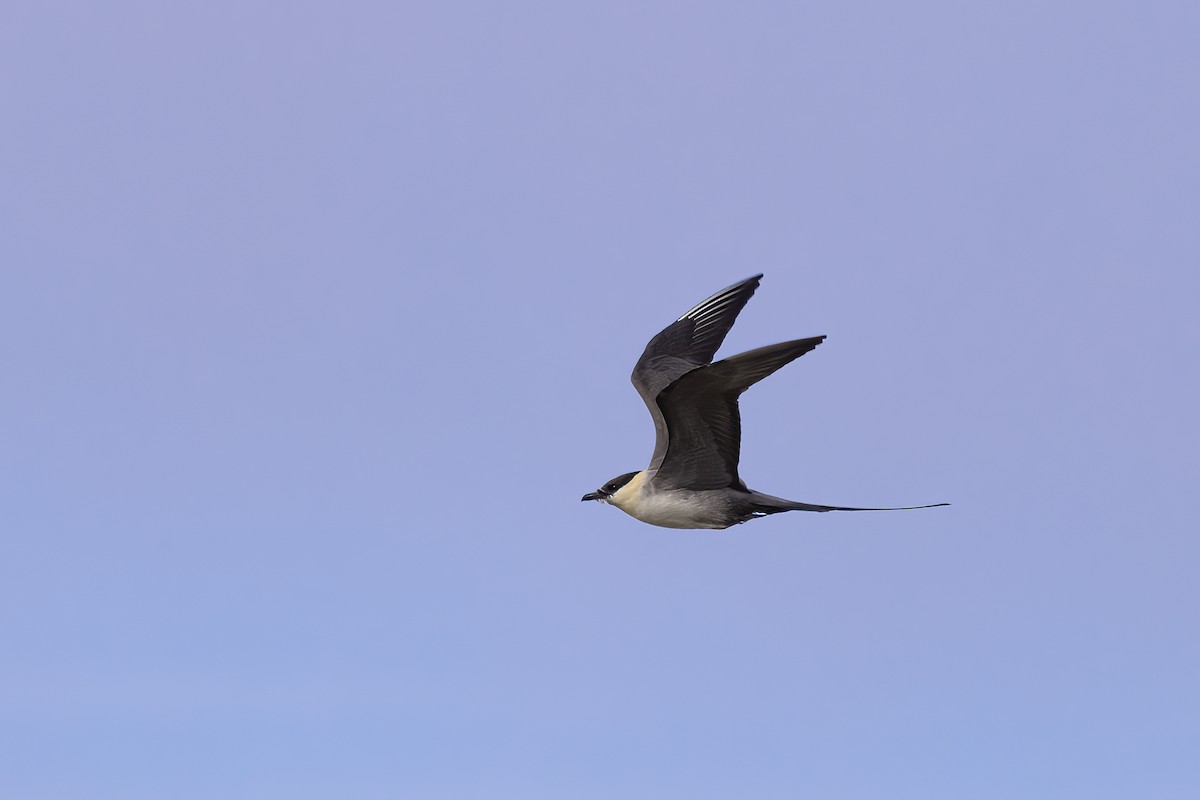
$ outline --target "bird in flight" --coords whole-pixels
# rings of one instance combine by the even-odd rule
[[[582,498],[612,504],[640,521],[667,528],[722,529],[762,516],[794,510],[819,512],[905,510],[950,505],[946,503],[900,508],[858,508],[810,504],[783,499],[748,489],[738,475],[741,429],[738,398],[749,387],[818,346],[826,336],[818,336],[766,346],[713,363],[714,356],[737,317],[759,285],[761,273],[723,290],[696,305],[650,340],[630,378],[651,413],[657,435],[649,468],[618,476]]]

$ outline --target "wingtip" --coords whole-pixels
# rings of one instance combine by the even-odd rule
[[[758,273],[735,283],[723,290],[725,292],[752,284],[757,286],[764,276],[764,273]]]
[[[759,285],[764,276],[764,273],[758,273],[735,283],[727,287],[717,294],[728,292],[733,290],[752,285],[756,287]]]
[[[762,273],[732,284],[711,295],[682,314],[677,321],[689,318],[695,318],[704,314],[715,315],[736,303],[736,309],[733,313],[734,317],[757,290]],[[731,319],[728,325],[732,325]]]

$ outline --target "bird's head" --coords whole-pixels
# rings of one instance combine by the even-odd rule
[[[582,497],[582,501],[587,501],[594,500],[608,503],[607,502],[633,479],[641,473],[637,471],[621,475],[609,481],[596,491],[586,494]]]

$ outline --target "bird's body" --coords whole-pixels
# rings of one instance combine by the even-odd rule
[[[693,529],[720,529],[730,526],[728,521],[737,511],[730,507],[729,491],[720,489],[699,491],[684,489],[657,488],[654,484],[653,473],[643,470],[608,498],[608,502],[643,522],[663,527]]]
[[[823,511],[844,510],[889,510],[816,505],[785,500],[748,489],[737,474],[740,446],[740,418],[737,399],[748,387],[821,344],[824,335],[767,346],[714,363],[712,358],[737,316],[757,288],[761,274],[726,288],[694,307],[651,340],[630,377],[650,412],[656,428],[656,446],[648,469],[622,475],[582,498],[610,503],[643,522],[669,528],[721,529],[761,516],[793,510]]]

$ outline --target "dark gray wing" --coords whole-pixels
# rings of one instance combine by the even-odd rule
[[[717,489],[729,487],[745,488],[738,474],[741,429],[738,397],[752,385],[818,346],[826,337],[820,336],[772,345],[737,355],[714,364],[690,371],[659,394],[657,402],[668,432],[668,446],[654,479],[655,484],[664,488]]]
[[[656,429],[656,443],[649,469],[659,469],[667,450],[668,429],[658,402],[659,395],[679,378],[695,369],[709,364],[742,309],[753,294],[763,276],[759,274],[729,287],[711,296],[685,313],[651,340],[635,366],[630,379],[650,411]]]

